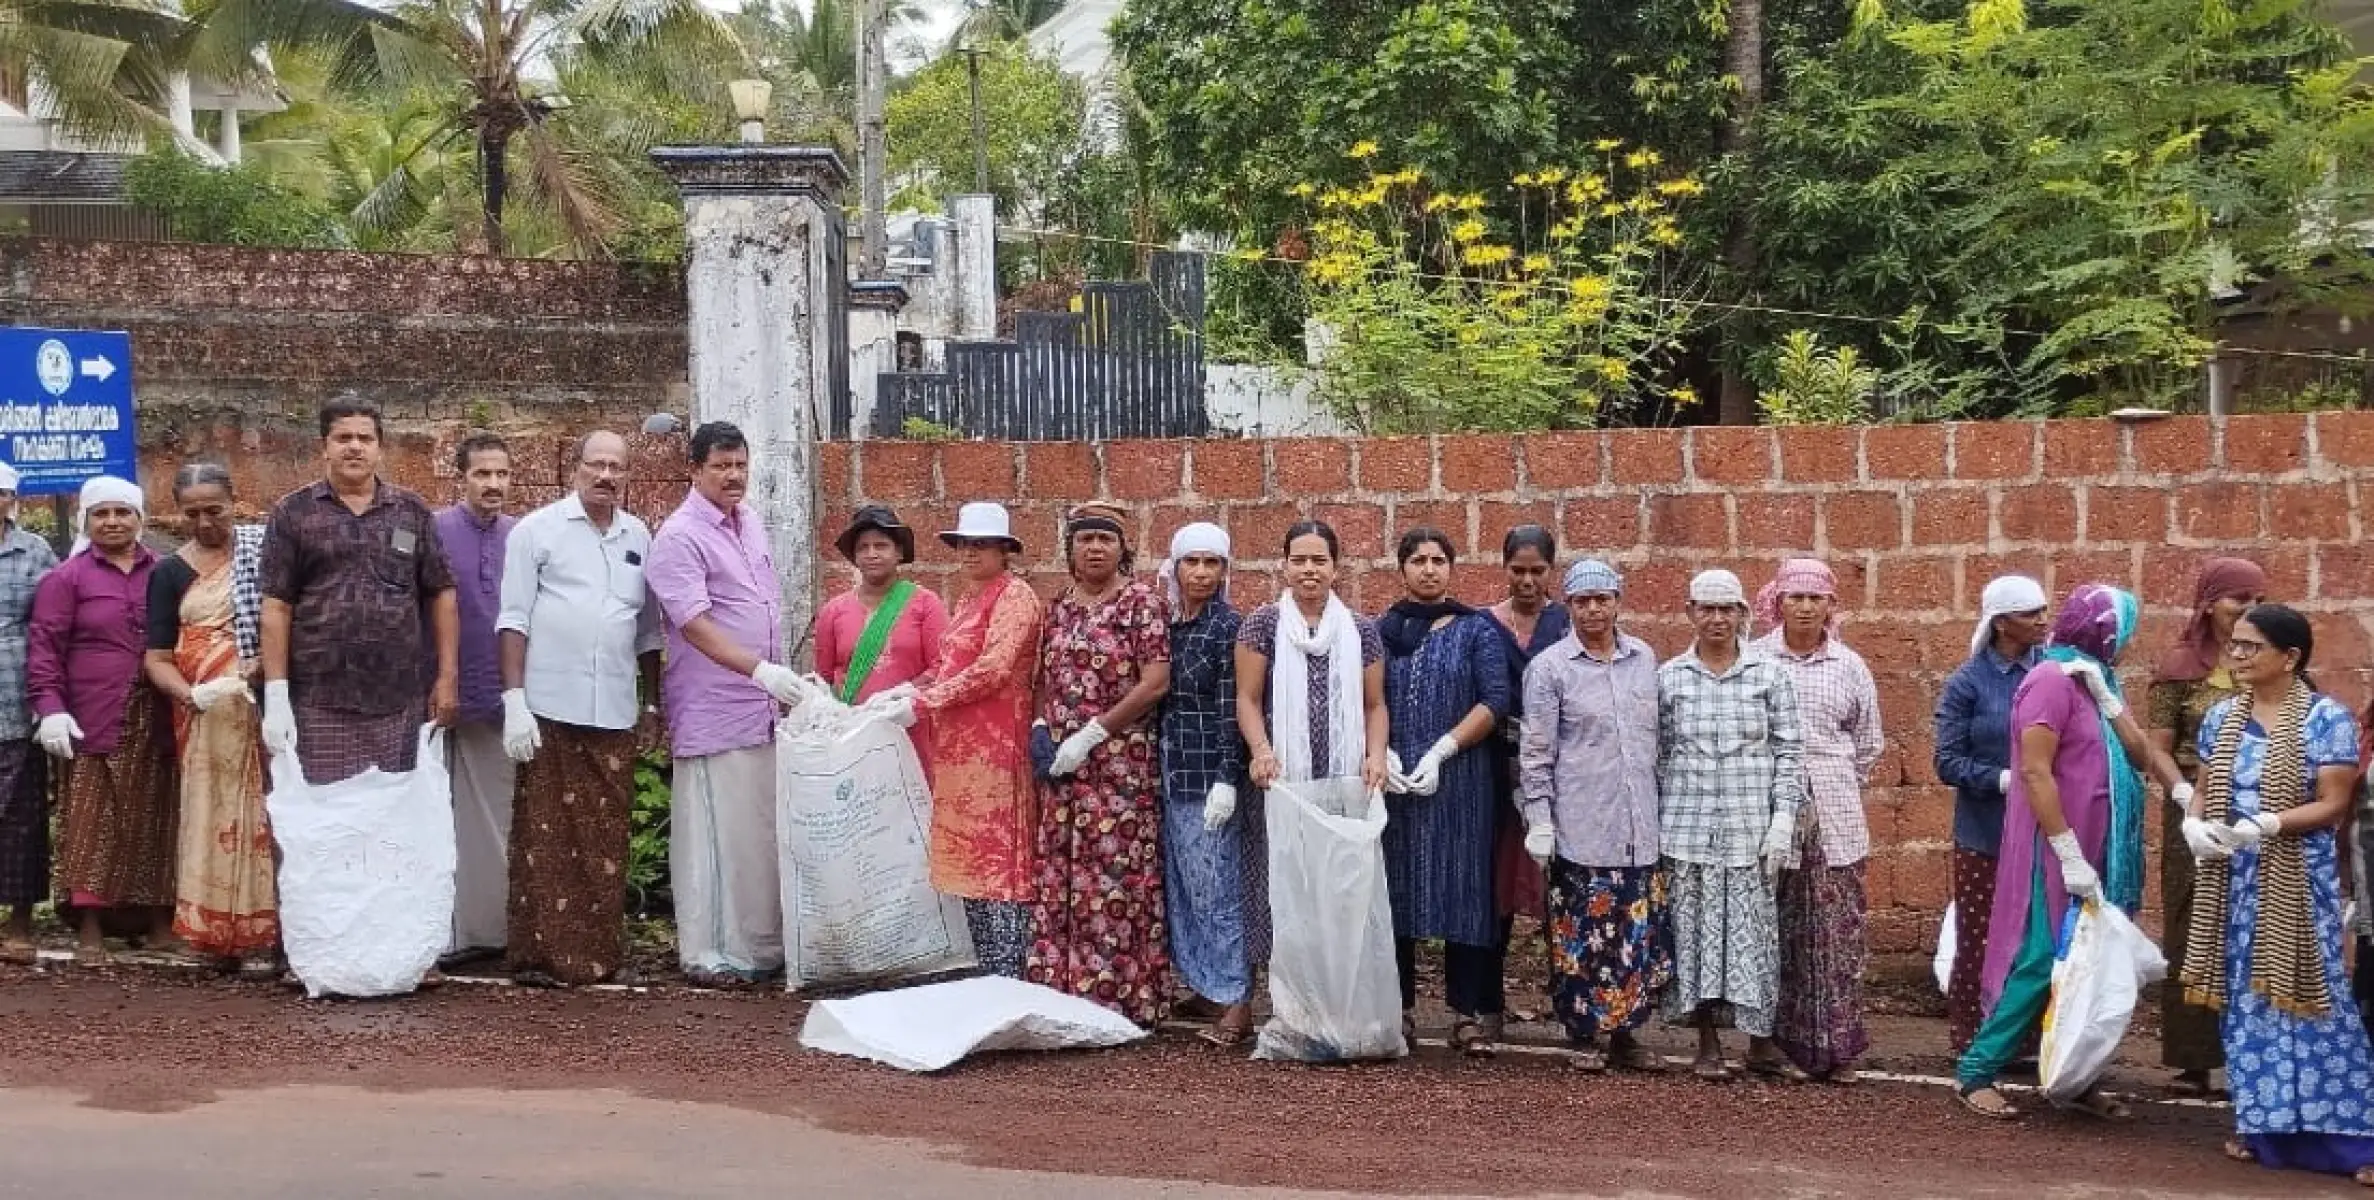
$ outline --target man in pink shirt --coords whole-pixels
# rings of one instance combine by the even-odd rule
[[[644,578],[663,613],[667,645],[661,691],[673,740],[670,868],[682,965],[689,978],[711,984],[750,983],[779,972],[784,964],[774,815],[775,775],[773,728],[784,704],[800,704],[808,695],[797,673],[781,664],[781,586],[768,549],[766,531],[755,511],[743,502],[749,479],[749,450],[743,433],[727,422],[700,425],[691,438],[692,492],[655,534]]]

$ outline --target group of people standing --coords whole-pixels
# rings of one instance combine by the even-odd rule
[[[2313,690],[2313,628],[2297,610],[2265,602],[2266,575],[2246,559],[2212,558],[2202,567],[2189,625],[2158,662],[2149,690],[2148,729],[2127,707],[2114,669],[2134,636],[2139,608],[2132,594],[2095,584],[2077,588],[2055,615],[2035,581],[2012,575],[1988,584],[1970,658],[1949,680],[1937,708],[1936,770],[1956,790],[1953,959],[1947,997],[1961,1103],[1996,1120],[2018,1116],[1995,1082],[2016,1058],[2033,1050],[2050,991],[2056,938],[2072,906],[2105,902],[2132,912],[2143,902],[2150,780],[2165,797],[2161,854],[2170,978],[2163,988],[2164,1053],[2181,1086],[2205,1095],[2222,1065],[2234,1104],[2236,1133],[2224,1153],[2239,1161],[2346,1175],[2374,1187],[2374,947],[2365,918],[2366,856],[2374,850],[2374,803],[2365,786],[2360,725],[2342,704]],[[2078,1110],[2110,1121],[2130,1118],[2128,1106],[2096,1087],[2073,1102]],[[2344,901],[2342,832],[2356,832],[2354,905]],[[2356,940],[2355,983],[2345,946]]]

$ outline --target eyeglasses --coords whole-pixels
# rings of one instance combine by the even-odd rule
[[[2237,659],[2251,659],[2268,648],[2267,643],[2258,640],[2241,638],[2233,638],[2228,641],[2226,650],[2229,657]]]

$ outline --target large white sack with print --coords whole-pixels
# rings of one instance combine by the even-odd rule
[[[974,965],[974,954],[961,900],[934,892],[928,869],[932,795],[909,735],[874,708],[845,706],[828,695],[818,695],[777,724],[776,824],[787,983],[790,988],[941,972]]]
[[[415,770],[399,774],[373,770],[327,786],[308,784],[293,751],[272,759],[267,811],[282,857],[278,875],[279,916],[286,958],[309,996],[374,997],[409,993],[432,968],[450,940],[455,896],[455,830],[443,729],[423,726]]]
[[[2039,1083],[2049,1099],[2065,1102],[2077,1100],[2096,1082],[2112,1062],[2127,1029],[2141,987],[2164,979],[2168,965],[2160,949],[2117,906],[2089,899],[2067,916],[2052,976],[2052,994],[2044,1017],[2039,1056]]]
[[[1359,779],[1331,779],[1300,783],[1278,783],[1266,792],[1270,900],[1274,926],[1270,984],[1274,1017],[1261,1029],[1254,1057],[1313,1062],[1399,1058],[1408,1052],[1403,1036],[1392,919],[1381,845],[1387,815],[1381,793],[1368,790]]]
[[[1126,1018],[1089,1000],[1039,985],[999,976],[987,976],[817,1002],[801,1030],[801,1045],[811,1049],[869,1059],[906,1071],[938,1071],[973,1053],[998,1050],[1050,1050],[1112,1047],[1138,1040],[1148,1035]]]

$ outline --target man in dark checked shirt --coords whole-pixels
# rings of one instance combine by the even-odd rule
[[[323,785],[358,775],[375,766],[394,773],[413,769],[426,691],[428,720],[450,725],[458,707],[458,612],[453,578],[429,508],[419,495],[380,480],[381,424],[377,409],[348,395],[331,401],[320,412],[326,478],[284,496],[270,513],[262,556],[262,647],[265,694],[264,742],[272,755],[294,748],[309,783]],[[422,611],[429,613],[433,661],[423,644]],[[423,689],[424,660],[433,662],[433,682]]]

